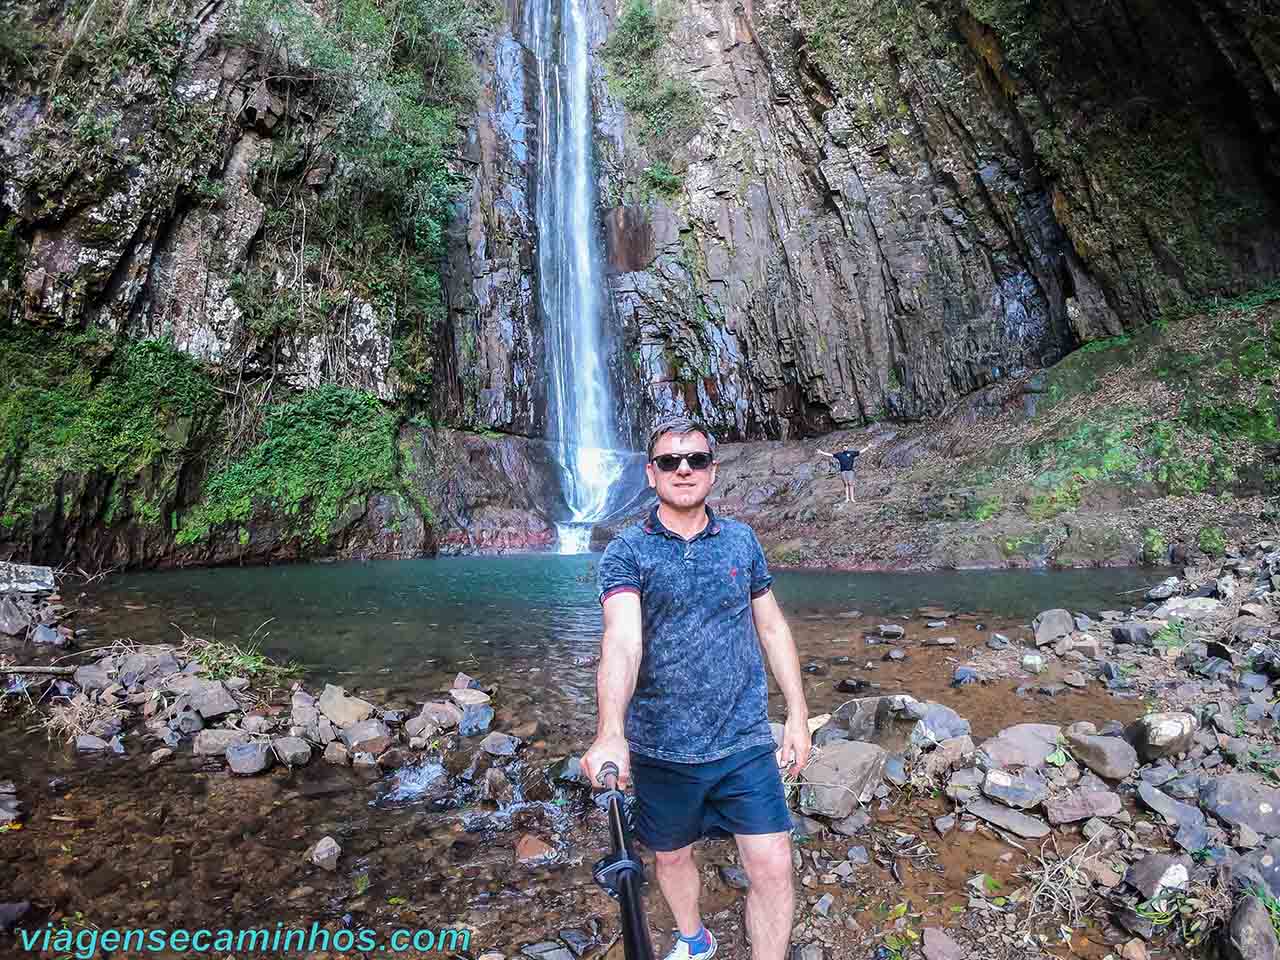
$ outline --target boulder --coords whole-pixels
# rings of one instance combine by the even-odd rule
[[[1025,810],[1034,808],[1044,801],[1049,791],[1048,784],[1044,777],[1033,769],[1027,769],[1016,775],[997,769],[987,771],[981,790],[988,797],[1010,807]]]
[[[801,774],[800,807],[803,812],[835,818],[846,818],[859,803],[866,802],[879,782],[888,756],[886,750],[876,745],[859,741],[839,741],[825,748],[816,761],[811,761]]]
[[[917,722],[910,735],[910,745],[917,747],[928,748],[950,739],[966,736],[972,731],[969,722],[960,716],[952,709],[941,704],[931,702],[926,704],[924,714]]]
[[[1136,750],[1123,739],[1117,737],[1068,734],[1067,741],[1070,750],[1075,757],[1100,777],[1110,780],[1121,780],[1128,776],[1136,769],[1138,763]]]
[[[351,753],[367,752],[376,755],[384,751],[395,741],[389,728],[380,719],[368,718],[355,723],[342,730],[341,738]]]
[[[249,735],[242,731],[231,729],[204,729],[197,733],[193,742],[193,754],[200,756],[210,756],[225,755],[229,747],[247,743],[251,740]]]
[[[1246,824],[1260,835],[1267,838],[1280,836],[1280,790],[1269,788],[1246,774],[1232,774],[1227,776],[1206,779],[1202,782],[1199,793],[1200,806],[1221,822],[1232,827]]]
[[[204,721],[210,721],[241,709],[239,703],[220,681],[213,680],[204,682],[191,688],[187,694],[190,707],[198,713]]]
[[[1065,795],[1045,801],[1044,807],[1047,818],[1053,826],[1087,820],[1097,817],[1110,817],[1119,814],[1122,808],[1120,797],[1113,792],[1093,790],[1076,790]]]
[[[1124,881],[1138,892],[1144,900],[1160,900],[1172,893],[1184,891],[1188,887],[1192,863],[1188,857],[1159,853],[1146,856],[1130,865],[1125,874]]]
[[[1224,953],[1228,960],[1280,960],[1280,942],[1268,911],[1260,899],[1248,894],[1240,902],[1231,920],[1227,933]]]
[[[273,740],[272,747],[278,759],[287,766],[300,766],[305,765],[310,761],[312,752],[311,747],[305,740],[295,737],[285,737]]]
[[[309,849],[306,854],[307,861],[329,872],[335,872],[342,850],[339,844],[330,836],[325,836]]]
[[[1050,831],[1049,825],[1039,818],[1024,814],[1004,806],[985,800],[976,800],[966,808],[966,812],[1023,838],[1036,839],[1046,836]]]
[[[265,771],[271,767],[274,761],[271,745],[263,740],[229,746],[224,753],[232,773],[243,775],[254,775]]]
[[[1188,713],[1152,713],[1135,720],[1126,731],[1126,738],[1132,742],[1139,756],[1145,764],[1164,758],[1173,757],[1191,750],[1198,725],[1196,718]]]
[[[1043,766],[1048,756],[1058,749],[1058,740],[1061,734],[1061,727],[1049,724],[1023,723],[1006,728],[980,745],[977,753],[979,764],[983,769],[1000,768],[1004,769],[1022,766]]]
[[[478,689],[462,688],[454,688],[449,691],[450,696],[458,706],[464,710],[468,706],[473,706],[489,704],[491,699],[489,695]]]
[[[57,589],[53,571],[49,566],[31,565],[4,561],[0,561],[0,595],[17,593],[26,594],[45,594],[52,593]]]
[[[319,709],[336,727],[343,728],[354,725],[371,717],[375,709],[373,704],[359,698],[346,695],[344,688],[327,683],[316,704]]]
[[[1074,617],[1065,609],[1053,609],[1041,612],[1033,621],[1032,625],[1035,635],[1036,647],[1050,645],[1060,637],[1071,635],[1075,629]]]

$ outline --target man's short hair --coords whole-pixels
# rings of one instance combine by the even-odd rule
[[[706,440],[710,452],[714,459],[716,444],[715,438],[709,429],[703,424],[687,417],[674,417],[661,421],[656,425],[651,433],[648,445],[648,458],[652,460],[657,443],[661,437],[668,434],[685,435],[696,433],[702,434]]]

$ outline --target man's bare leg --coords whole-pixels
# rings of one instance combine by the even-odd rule
[[[688,845],[675,851],[655,851],[657,880],[664,897],[674,916],[681,935],[692,938],[702,927],[698,906],[700,891],[700,878],[692,854],[692,845]]]
[[[794,906],[793,872],[790,833],[757,834],[735,836],[743,866],[751,885],[746,900],[746,921],[752,949],[752,960],[784,960],[790,943]]]

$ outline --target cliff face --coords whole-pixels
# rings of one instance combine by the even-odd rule
[[[668,123],[669,101],[647,101],[625,86],[635,65],[614,57],[598,90],[606,232],[616,316],[652,412],[693,412],[731,438],[785,437],[886,419],[931,415],[978,388],[1053,362],[1078,344],[1140,326],[1190,301],[1255,285],[1280,272],[1280,139],[1280,26],[1255,3],[1054,3],[783,0],[695,0],[676,11],[653,10],[651,55],[661,82],[690,93],[692,122]],[[621,90],[639,109],[620,112],[611,96]]]

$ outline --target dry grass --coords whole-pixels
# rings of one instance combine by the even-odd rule
[[[1036,865],[1025,868],[1018,874],[1034,883],[1027,902],[1026,930],[1031,931],[1037,917],[1065,918],[1070,927],[1078,927],[1098,898],[1093,891],[1091,880],[1082,868],[1089,859],[1093,839],[1086,841],[1063,857],[1058,848],[1056,835],[1051,835],[1051,840],[1041,845]],[[1052,855],[1045,852],[1051,841],[1053,849]]]
[[[80,735],[89,735],[109,739],[123,724],[129,716],[128,712],[116,706],[92,701],[83,694],[79,694],[68,703],[53,706],[37,727],[43,728],[49,737],[72,742]]]

